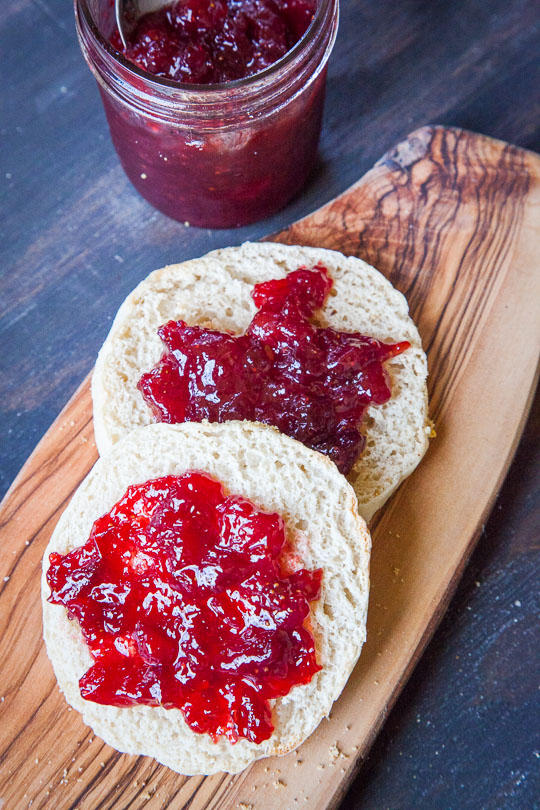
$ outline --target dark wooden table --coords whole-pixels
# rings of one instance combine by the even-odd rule
[[[96,87],[77,47],[71,5],[64,0],[3,0],[0,12],[0,60],[2,83],[0,102],[0,240],[2,256],[0,287],[0,494],[4,493],[27,456],[90,368],[120,301],[147,272],[157,267],[276,230],[321,205],[356,181],[379,156],[413,129],[425,123],[445,123],[469,128],[533,149],[540,148],[540,14],[535,0],[378,0],[343,0],[340,32],[330,65],[325,120],[318,170],[304,193],[273,219],[240,230],[216,231],[189,229],[155,212],[135,193],[124,176],[111,145]],[[345,809],[540,808],[540,759],[538,674],[540,403],[538,395],[514,462],[483,535],[450,608],[344,802]]]

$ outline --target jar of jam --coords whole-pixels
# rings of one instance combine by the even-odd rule
[[[113,9],[109,0],[75,0],[77,30],[84,55],[98,83],[114,144],[126,174],[136,188],[153,206],[175,219],[199,226],[220,228],[244,225],[269,216],[282,207],[300,190],[313,167],[321,125],[327,62],[335,40],[338,22],[338,0],[320,0],[309,28],[292,49],[274,63],[252,76],[217,84],[183,83],[148,73],[124,57],[109,43],[115,27]]]

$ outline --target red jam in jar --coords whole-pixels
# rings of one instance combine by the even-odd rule
[[[322,118],[327,62],[335,39],[338,17],[338,0],[319,0],[311,23],[303,33],[316,0],[273,0],[213,0],[212,14],[205,14],[201,0],[187,0],[176,19],[177,28],[148,39],[144,30],[149,18],[140,22],[139,44],[131,44],[125,56],[118,52],[121,44],[114,37],[114,16],[106,0],[75,0],[78,31],[83,53],[98,82],[113,142],[125,172],[138,191],[159,210],[178,220],[205,227],[229,227],[243,225],[267,217],[282,207],[302,188],[314,165]],[[249,16],[241,9],[250,7]]]
[[[308,683],[321,668],[316,660],[314,640],[308,628],[310,603],[319,598],[323,570],[291,569],[282,517],[261,511],[247,499],[225,493],[221,484],[204,473],[188,472],[180,476],[171,475],[130,487],[112,509],[94,522],[88,542],[66,554],[51,553],[47,575],[51,603],[66,606],[69,618],[77,621],[95,662],[79,681],[80,693],[87,700],[120,707],[141,704],[180,709],[191,730],[208,734],[215,740],[221,735],[236,743],[240,736],[258,744],[271,736],[274,727],[269,700],[286,695],[295,685]]]
[[[236,336],[186,324],[182,321],[171,321],[159,328],[158,333],[165,346],[164,354],[156,366],[141,377],[138,387],[157,420],[163,422],[248,420],[269,424],[306,445],[330,457],[345,475],[351,470],[365,443],[360,427],[367,408],[372,404],[381,405],[391,398],[390,380],[383,362],[409,349],[410,343],[387,344],[370,337],[315,326],[310,320],[317,309],[323,306],[333,284],[326,268],[319,264],[314,269],[300,268],[283,278],[254,285],[252,295],[257,311],[245,334]]]
[[[141,69],[158,76],[185,83],[216,84],[248,77],[272,65],[286,54],[301,38],[311,23],[315,10],[315,0],[177,0],[155,12],[145,14],[138,20],[127,47],[123,44],[117,29],[110,40],[113,47]]]

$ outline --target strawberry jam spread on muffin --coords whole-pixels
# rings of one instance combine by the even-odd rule
[[[343,474],[349,473],[366,442],[361,430],[362,421],[369,406],[385,404],[393,394],[384,362],[410,348],[408,341],[390,344],[358,333],[317,326],[310,320],[326,301],[333,284],[326,268],[320,263],[311,269],[302,267],[282,278],[256,284],[251,295],[258,310],[244,335],[233,335],[197,326],[189,326],[183,321],[169,321],[157,331],[166,348],[161,359],[153,369],[142,375],[138,387],[157,420],[164,422],[248,420],[268,424],[331,458]]]
[[[179,476],[169,475],[130,487],[112,509],[94,522],[88,541],[66,554],[50,553],[47,575],[50,603],[66,606],[70,620],[77,620],[94,662],[79,680],[80,693],[86,700],[113,706],[146,705],[180,709],[191,730],[209,734],[214,740],[223,735],[232,743],[242,737],[258,744],[270,737],[274,728],[269,700],[287,695],[293,686],[308,683],[321,668],[316,659],[314,640],[308,628],[310,603],[319,598],[323,569],[310,571],[292,562],[287,550],[284,521],[278,514],[262,511],[244,497],[226,494],[220,481],[200,472],[187,472]]]

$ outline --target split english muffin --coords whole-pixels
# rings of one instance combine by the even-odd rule
[[[186,774],[240,771],[258,758],[294,750],[317,726],[341,692],[358,657],[364,640],[368,597],[370,537],[362,518],[358,516],[355,493],[331,461],[270,427],[237,422],[221,424],[152,425],[134,430],[98,461],[69,504],[56,527],[45,554],[42,583],[44,634],[48,653],[65,698],[102,739],[124,753],[149,755],[176,771]],[[308,625],[314,640],[317,661],[321,668],[308,682],[292,687],[289,693],[270,702],[274,732],[260,745],[240,737],[234,744],[221,735],[214,742],[208,734],[193,732],[179,709],[145,705],[121,706],[99,704],[82,698],[78,682],[94,662],[76,619],[69,620],[65,606],[49,603],[50,589],[47,580],[51,554],[64,555],[86,543],[95,520],[106,514],[123,497],[128,487],[169,475],[178,476],[193,470],[208,474],[221,483],[227,492],[247,498],[260,510],[276,513],[283,517],[288,545],[303,567],[311,571],[322,568],[320,595],[310,602]],[[126,655],[126,638],[118,648]],[[101,605],[104,590],[96,599]]]
[[[182,320],[187,324],[239,335],[245,332],[257,310],[251,295],[255,284],[285,277],[302,266],[313,267],[320,263],[326,267],[333,283],[332,293],[313,317],[313,324],[347,332],[356,332],[389,343],[408,341],[411,347],[384,363],[390,378],[392,397],[382,405],[369,405],[361,429],[365,437],[365,445],[347,476],[357,495],[360,513],[368,521],[417,465],[427,449],[430,429],[427,412],[427,364],[417,329],[410,317],[406,300],[380,273],[359,259],[324,249],[266,243],[247,243],[238,248],[221,249],[194,260],[153,272],[131,293],[121,307],[98,357],[92,381],[95,435],[99,453],[104,454],[132,429],[154,422],[154,416],[137,387],[140,377],[160,361],[164,346],[156,332],[169,320]]]

